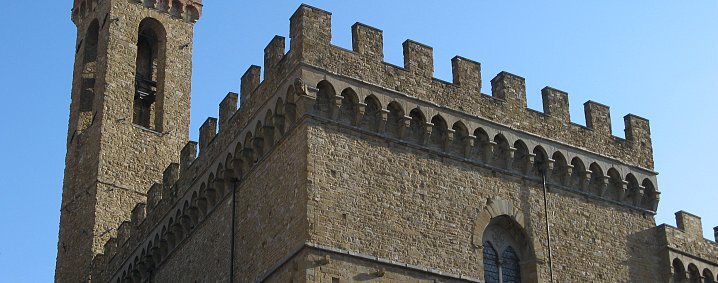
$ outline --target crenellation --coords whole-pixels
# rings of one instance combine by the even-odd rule
[[[132,224],[130,221],[123,221],[121,225],[118,227],[117,234],[117,243],[118,247],[124,246],[126,241],[130,238],[131,234]]]
[[[179,164],[175,163],[171,163],[171,164],[167,166],[163,173],[163,178],[162,185],[163,183],[162,199],[167,201],[175,195],[170,192],[172,192],[172,188],[175,184],[179,177],[180,170],[179,169]]]
[[[696,237],[703,238],[703,233],[701,219],[700,217],[684,211],[679,211],[675,213],[677,228],[692,236],[692,237]]]
[[[133,225],[133,227],[138,227],[144,220],[145,219],[147,210],[146,209],[147,206],[146,203],[138,203],[132,211],[131,214],[131,222]]]
[[[209,144],[214,140],[217,134],[217,118],[209,117],[205,121],[200,127],[199,134],[199,145],[200,155],[205,154],[204,152],[208,149]]]
[[[152,211],[159,203],[162,199],[163,184],[159,183],[154,183],[150,188],[148,191],[147,196],[147,208],[149,212],[148,213]]]
[[[527,109],[526,94],[526,86],[524,78],[504,71],[502,71],[494,77],[491,81],[492,97],[506,101],[507,105],[515,111],[523,111]]]
[[[459,56],[452,58],[452,83],[433,78],[433,48],[410,40],[403,42],[404,68],[383,62],[383,31],[357,22],[352,27],[352,51],[331,45],[331,13],[302,4],[290,20],[291,50],[285,53],[285,38],[276,35],[264,49],[264,70],[253,65],[242,75],[240,94],[229,93],[219,105],[219,119],[208,118],[199,129],[199,142],[187,142],[165,170],[161,182],[152,186],[119,227],[116,236],[104,244],[104,255],[95,257],[97,281],[153,280],[164,281],[230,281],[223,273],[226,255],[213,254],[217,250],[228,251],[230,235],[236,232],[235,250],[243,253],[233,264],[234,280],[252,282],[272,277],[277,282],[312,282],[356,277],[362,269],[364,278],[404,281],[411,276],[396,273],[387,264],[424,273],[420,276],[481,282],[484,273],[481,263],[467,267],[466,262],[482,262],[485,248],[481,235],[497,217],[508,216],[523,239],[519,257],[530,270],[527,282],[548,282],[546,231],[532,227],[548,213],[541,200],[550,199],[552,229],[560,239],[553,243],[557,282],[592,281],[617,281],[656,282],[655,265],[651,227],[660,195],[653,169],[649,121],[634,115],[625,116],[626,141],[611,136],[609,107],[590,101],[584,105],[587,128],[570,122],[568,93],[549,87],[542,88],[543,112],[527,109],[525,78],[502,71],[491,82],[491,96],[481,94],[482,80],[481,63]],[[304,245],[346,251],[345,262],[335,256],[319,259],[320,269],[304,266],[291,252]],[[684,240],[700,234],[700,218],[681,211],[676,214],[679,229],[670,230]],[[601,268],[592,266],[585,271],[569,263],[573,258],[602,263]],[[580,243],[560,241],[571,234],[586,240]],[[369,265],[357,270],[352,262],[360,260]],[[285,267],[276,260],[298,261]],[[608,225],[611,219],[623,219],[622,223]],[[396,249],[388,252],[382,245],[390,245]],[[541,184],[550,188],[543,196]],[[492,215],[477,214],[483,208]],[[454,231],[449,240],[444,231]],[[713,230],[718,241],[718,226]]]
[[[182,149],[180,153],[180,172],[187,172],[190,167],[197,157],[198,147],[198,142],[193,141],[189,141]]]
[[[107,259],[108,261],[113,258],[116,253],[117,247],[117,239],[113,237],[106,241],[103,247],[103,253]]]
[[[718,226],[717,226],[713,228],[714,234],[714,241],[718,243]]]
[[[652,144],[651,137],[649,120],[632,114],[624,116],[625,132],[625,136],[626,140],[630,141],[641,148],[647,148],[652,151]]]
[[[229,120],[235,113],[237,109],[238,98],[239,94],[230,91],[220,103],[219,108],[219,132],[223,131],[229,124]]]
[[[424,78],[433,78],[434,71],[433,52],[433,48],[427,45],[411,40],[406,40],[403,44],[404,68],[411,73]]]
[[[241,77],[240,96],[240,107],[244,107],[251,97],[252,93],[258,88],[261,82],[260,79],[261,67],[255,65],[251,65],[247,70]]]
[[[378,61],[384,61],[383,36],[383,31],[377,28],[373,27],[357,22],[352,27],[352,49],[353,51]]]
[[[297,52],[302,59],[307,55],[304,50],[310,50],[318,46],[326,46],[330,45],[332,36],[331,29],[331,13],[305,4],[302,4],[290,18],[290,49]]]
[[[612,135],[611,121],[610,114],[610,110],[608,106],[592,101],[587,101],[584,105],[584,110],[586,125],[590,129],[591,129],[595,132],[606,135]]]
[[[482,85],[481,67],[481,63],[460,56],[456,56],[451,60],[452,64],[453,85],[461,86],[462,90],[468,92],[466,95],[475,94],[480,94]]]
[[[569,103],[568,93],[550,87],[546,87],[541,90],[542,95],[543,109],[544,113],[561,121],[567,124],[571,122],[570,118]]]
[[[284,58],[285,54],[285,38],[277,35],[273,37],[269,44],[265,47],[264,52],[264,80],[270,81],[275,80],[278,74],[277,71],[277,64]]]

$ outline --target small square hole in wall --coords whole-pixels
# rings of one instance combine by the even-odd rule
[[[339,278],[335,277],[332,277],[332,283],[338,283],[340,282]]]

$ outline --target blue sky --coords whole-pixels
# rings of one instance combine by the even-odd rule
[[[674,212],[682,209],[703,217],[705,236],[712,239],[712,227],[718,226],[718,187],[715,183],[713,164],[718,158],[715,147],[718,95],[718,2],[714,1],[503,1],[412,1],[409,7],[406,1],[305,1],[333,13],[333,44],[351,48],[350,26],[358,21],[384,30],[386,62],[403,65],[401,42],[412,39],[434,47],[436,77],[451,81],[451,57],[459,55],[481,62],[485,82],[503,69],[527,78],[529,108],[541,110],[540,89],[547,85],[569,92],[573,122],[584,124],[582,104],[589,99],[611,106],[614,135],[623,136],[623,116],[632,113],[650,119],[661,198],[657,222],[674,225]],[[3,101],[0,105],[0,146],[5,149],[0,171],[0,282],[50,282],[53,277],[63,173],[74,47],[76,31],[70,19],[71,0],[54,1],[7,1],[0,10],[2,43],[0,47],[0,78]],[[206,1],[203,17],[196,26],[192,104],[192,138],[197,139],[197,129],[207,116],[216,116],[218,103],[228,91],[238,92],[240,77],[250,64],[262,65],[264,47],[275,34],[288,36],[289,17],[301,2],[292,1]]]

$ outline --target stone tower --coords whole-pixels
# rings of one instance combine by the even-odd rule
[[[55,280],[59,282],[89,281],[92,258],[101,251],[105,242],[116,234],[116,226],[129,217],[135,205],[145,201],[148,186],[162,179],[164,167],[179,160],[179,152],[187,142],[190,116],[191,61],[194,23],[199,19],[202,7],[201,0],[74,0],[72,19],[78,28],[66,156]]]

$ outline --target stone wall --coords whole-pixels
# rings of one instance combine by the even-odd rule
[[[318,125],[310,129],[310,166],[310,200],[309,204],[310,240],[315,243],[414,265],[431,267],[443,272],[483,279],[481,250],[471,240],[476,237],[474,226],[481,211],[489,199],[499,198],[510,201],[520,211],[526,224],[525,229],[538,254],[547,255],[542,191],[539,183],[498,173],[492,170],[401,144],[371,135],[360,134],[340,126]],[[555,278],[561,283],[587,279],[602,281],[622,281],[627,278],[639,282],[657,281],[649,271],[660,268],[652,257],[652,241],[640,237],[639,233],[655,225],[652,215],[603,203],[566,193],[552,191],[548,194]],[[549,280],[545,256],[538,265],[540,280]],[[622,219],[617,224],[613,219]]]

